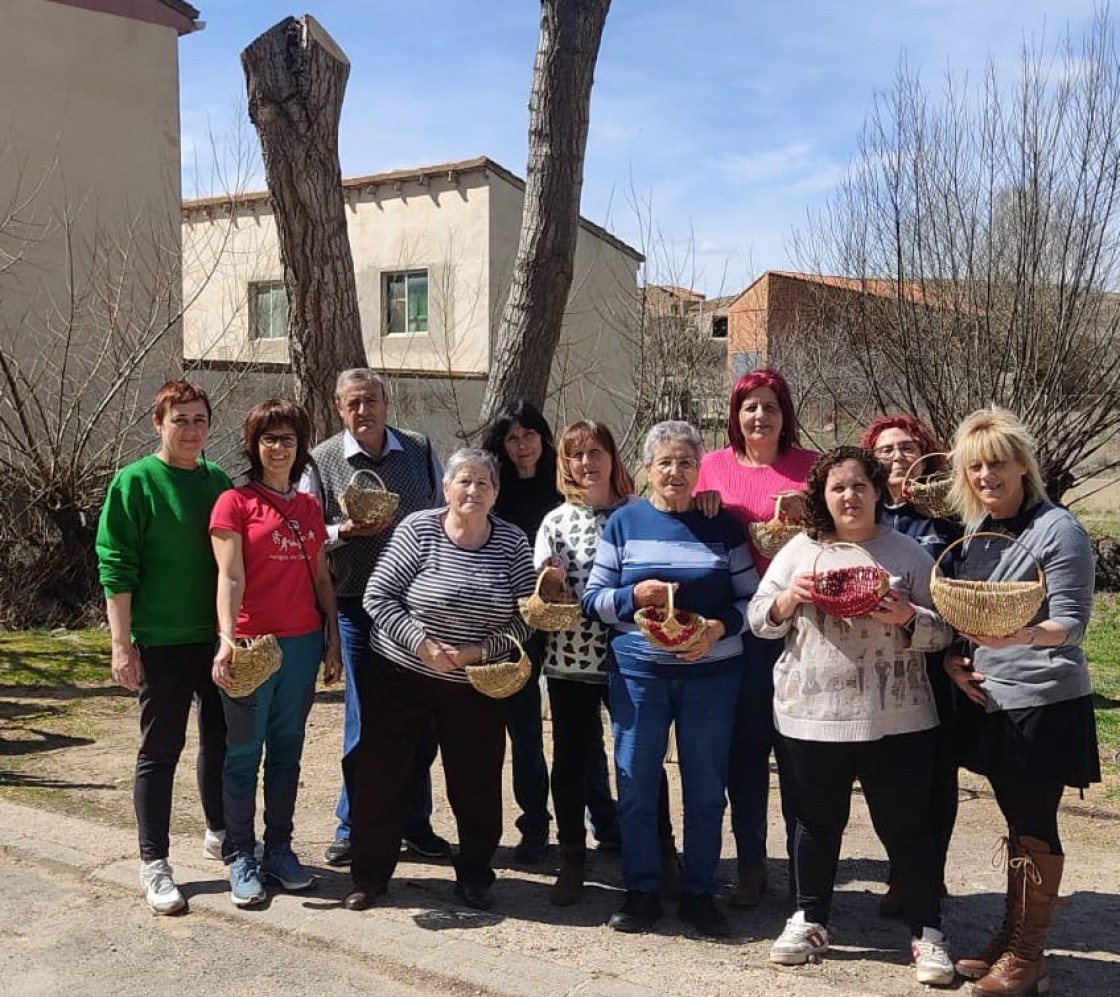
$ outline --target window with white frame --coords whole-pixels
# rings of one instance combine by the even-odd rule
[[[383,305],[382,330],[385,335],[428,332],[428,271],[424,269],[383,273],[382,278],[382,299]]]
[[[277,281],[266,281],[249,283],[249,295],[250,333],[252,340],[271,340],[287,338],[288,304],[284,284]]]

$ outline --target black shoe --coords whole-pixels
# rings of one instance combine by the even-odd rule
[[[547,831],[544,835],[534,834],[524,834],[514,850],[514,859],[518,864],[527,865],[534,865],[540,863],[545,858],[549,845]]]
[[[720,938],[731,937],[731,928],[726,916],[716,907],[712,894],[697,894],[683,893],[679,902],[677,913],[679,919],[689,924],[700,934],[707,937]]]
[[[435,859],[451,858],[452,854],[452,846],[448,841],[429,828],[425,833],[412,836],[407,836],[402,839],[402,844],[406,850],[424,858]]]
[[[489,888],[456,881],[454,888],[455,896],[467,906],[477,910],[487,911],[493,908],[493,899]]]
[[[610,832],[606,832],[601,836],[596,836],[597,850],[604,852],[620,852],[622,848],[622,844],[621,837],[617,829]]]
[[[624,902],[618,911],[612,915],[608,923],[609,927],[617,931],[628,933],[642,933],[652,929],[663,913],[659,895],[654,892],[627,891]]]
[[[343,907],[348,910],[355,911],[361,911],[373,906],[379,898],[387,894],[387,886],[383,884],[368,889],[357,887],[348,894],[343,901]]]
[[[327,864],[334,867],[348,866],[351,862],[351,843],[349,838],[336,838],[326,849],[324,853],[324,859]]]

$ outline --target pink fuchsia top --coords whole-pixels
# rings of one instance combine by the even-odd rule
[[[740,464],[731,446],[704,454],[695,491],[715,490],[720,494],[723,505],[737,517],[746,528],[750,522],[762,522],[772,518],[774,511],[774,496],[785,491],[804,490],[809,471],[819,454],[815,452],[795,447],[781,454],[772,465],[748,466]],[[755,550],[752,542],[752,551],[760,577],[769,565],[769,560]]]

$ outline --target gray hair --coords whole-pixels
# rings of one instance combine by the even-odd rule
[[[351,383],[358,382],[381,387],[382,398],[388,399],[388,393],[383,378],[376,372],[369,368],[350,368],[340,372],[336,379],[335,396],[339,396],[344,388]]]
[[[685,421],[668,420],[656,424],[648,432],[643,447],[643,465],[650,466],[657,449],[663,446],[681,443],[688,445],[693,451],[695,457],[698,461],[703,453],[703,442],[698,430]]]
[[[444,485],[450,484],[460,469],[465,466],[481,466],[487,470],[495,490],[499,488],[499,478],[500,472],[497,460],[491,452],[478,448],[468,448],[456,450],[448,460],[445,466],[442,480]]]

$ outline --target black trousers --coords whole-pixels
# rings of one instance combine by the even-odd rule
[[[360,742],[346,758],[351,796],[351,872],[356,887],[372,890],[388,882],[396,866],[404,826],[409,779],[417,747],[433,727],[442,757],[448,799],[458,827],[459,849],[455,859],[457,880],[467,885],[489,887],[495,878],[491,864],[502,834],[502,771],[505,749],[505,702],[485,697],[466,684],[429,677],[400,667],[374,652],[371,667],[358,676],[358,692],[362,711]]]
[[[887,850],[893,874],[903,894],[906,918],[913,934],[920,936],[924,926],[940,928],[940,873],[928,814],[936,729],[890,736],[871,742],[816,742],[784,737],[782,746],[797,819],[794,844],[798,906],[812,922],[828,925],[843,832],[849,820],[852,786],[859,779],[875,830]]]
[[[138,646],[145,675],[139,689],[141,741],[136,761],[133,796],[139,836],[140,856],[145,862],[168,857],[174,775],[186,738],[186,728],[192,702],[196,702],[199,745],[195,775],[207,826],[213,830],[223,830],[222,776],[226,747],[226,725],[219,692],[211,677],[214,643],[210,642],[161,646]]]

